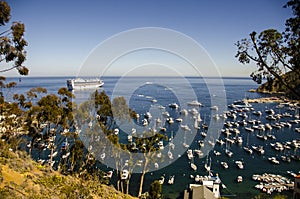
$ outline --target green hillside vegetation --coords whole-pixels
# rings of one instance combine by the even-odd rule
[[[278,79],[274,79],[273,81],[269,81],[261,85],[257,88],[257,92],[267,93],[276,94],[285,94],[286,96],[290,96],[292,95],[291,91],[287,89],[285,85],[281,83]],[[289,86],[296,90],[296,92],[300,93],[300,82],[299,73],[298,75],[296,71],[291,71],[287,73],[283,75],[282,74],[282,79],[289,84]]]
[[[84,178],[70,175],[66,176],[59,173],[59,172],[50,170],[48,166],[43,166],[31,159],[26,152],[18,150],[17,151],[13,151],[8,144],[0,140],[0,198],[52,198],[96,198],[119,199],[123,198],[131,199],[135,198],[119,192],[112,187],[103,184],[97,177],[91,176],[85,176]]]

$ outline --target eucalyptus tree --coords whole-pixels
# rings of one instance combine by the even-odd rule
[[[156,161],[157,153],[155,152],[159,151],[158,145],[157,145],[159,142],[160,141],[166,137],[162,134],[156,132],[150,131],[148,132],[144,132],[143,136],[145,137],[136,139],[137,146],[140,151],[142,154],[141,158],[142,157],[143,158],[142,163],[142,170],[140,178],[139,189],[138,196],[142,196],[141,195],[143,191],[143,186],[145,174],[148,172],[151,165],[151,163],[157,162]]]
[[[20,75],[27,75],[29,71],[27,67],[22,65],[26,58],[26,52],[24,48],[27,46],[27,42],[24,38],[25,26],[22,22],[12,22],[12,25],[4,31],[0,33],[0,62],[6,62],[7,64],[13,62],[13,64],[4,68],[0,70],[1,73],[6,72],[10,70],[16,69]],[[6,27],[6,24],[10,21],[11,15],[11,10],[9,6],[6,1],[0,1],[0,27],[2,26]]]
[[[277,30],[273,29],[267,29],[258,34],[254,30],[250,35],[250,39],[242,39],[235,44],[237,47],[237,52],[236,57],[240,63],[247,64],[254,62],[257,66],[257,70],[250,75],[255,82],[261,84],[263,78],[266,78],[271,90],[273,82],[278,81],[282,88],[287,90],[293,97],[300,98],[299,88],[300,82],[299,83],[300,75],[300,30],[299,26],[300,16],[300,5],[299,0],[291,0],[283,7],[291,7],[294,16],[286,20],[285,27],[285,31],[281,33]]]
[[[5,139],[8,143],[11,143],[14,147],[15,150],[18,146],[17,142],[18,144],[20,141],[20,136],[22,136],[23,126],[23,121],[24,123],[23,116],[23,111],[19,108],[18,103],[14,102],[9,103],[5,101],[0,105],[1,106],[0,127],[0,135],[1,139]]]

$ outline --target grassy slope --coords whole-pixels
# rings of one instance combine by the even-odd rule
[[[70,176],[65,176],[55,171],[51,171],[46,167],[42,166],[31,160],[25,152],[19,151],[13,152],[7,149],[7,145],[0,140],[0,198],[49,198],[53,199],[58,198],[95,198],[118,199],[133,199],[133,197],[121,193],[117,191],[112,187],[100,184],[94,180],[82,180],[82,179]]]

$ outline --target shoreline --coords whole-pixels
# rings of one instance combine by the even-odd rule
[[[254,98],[245,99],[244,98],[245,102],[250,103],[280,103],[293,104],[295,105],[300,103],[300,101],[298,100],[293,100],[285,98],[281,98],[276,96],[272,96],[270,97]]]

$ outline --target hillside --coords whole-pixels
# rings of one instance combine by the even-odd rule
[[[257,88],[257,92],[267,93],[276,94],[283,94],[286,96],[291,97],[292,95],[292,94],[278,79],[274,79],[273,83],[267,82],[263,84]],[[294,70],[283,75],[282,76],[285,81],[293,88],[299,93],[300,93],[300,77],[299,73],[295,72]]]
[[[134,197],[120,193],[112,187],[101,184],[96,180],[84,180],[71,176],[65,176],[56,171],[50,171],[46,166],[42,166],[35,162],[23,151],[19,151],[13,152],[13,150],[8,148],[7,144],[0,140],[0,198],[47,198],[51,199],[68,198],[92,198],[119,199],[134,199]]]

